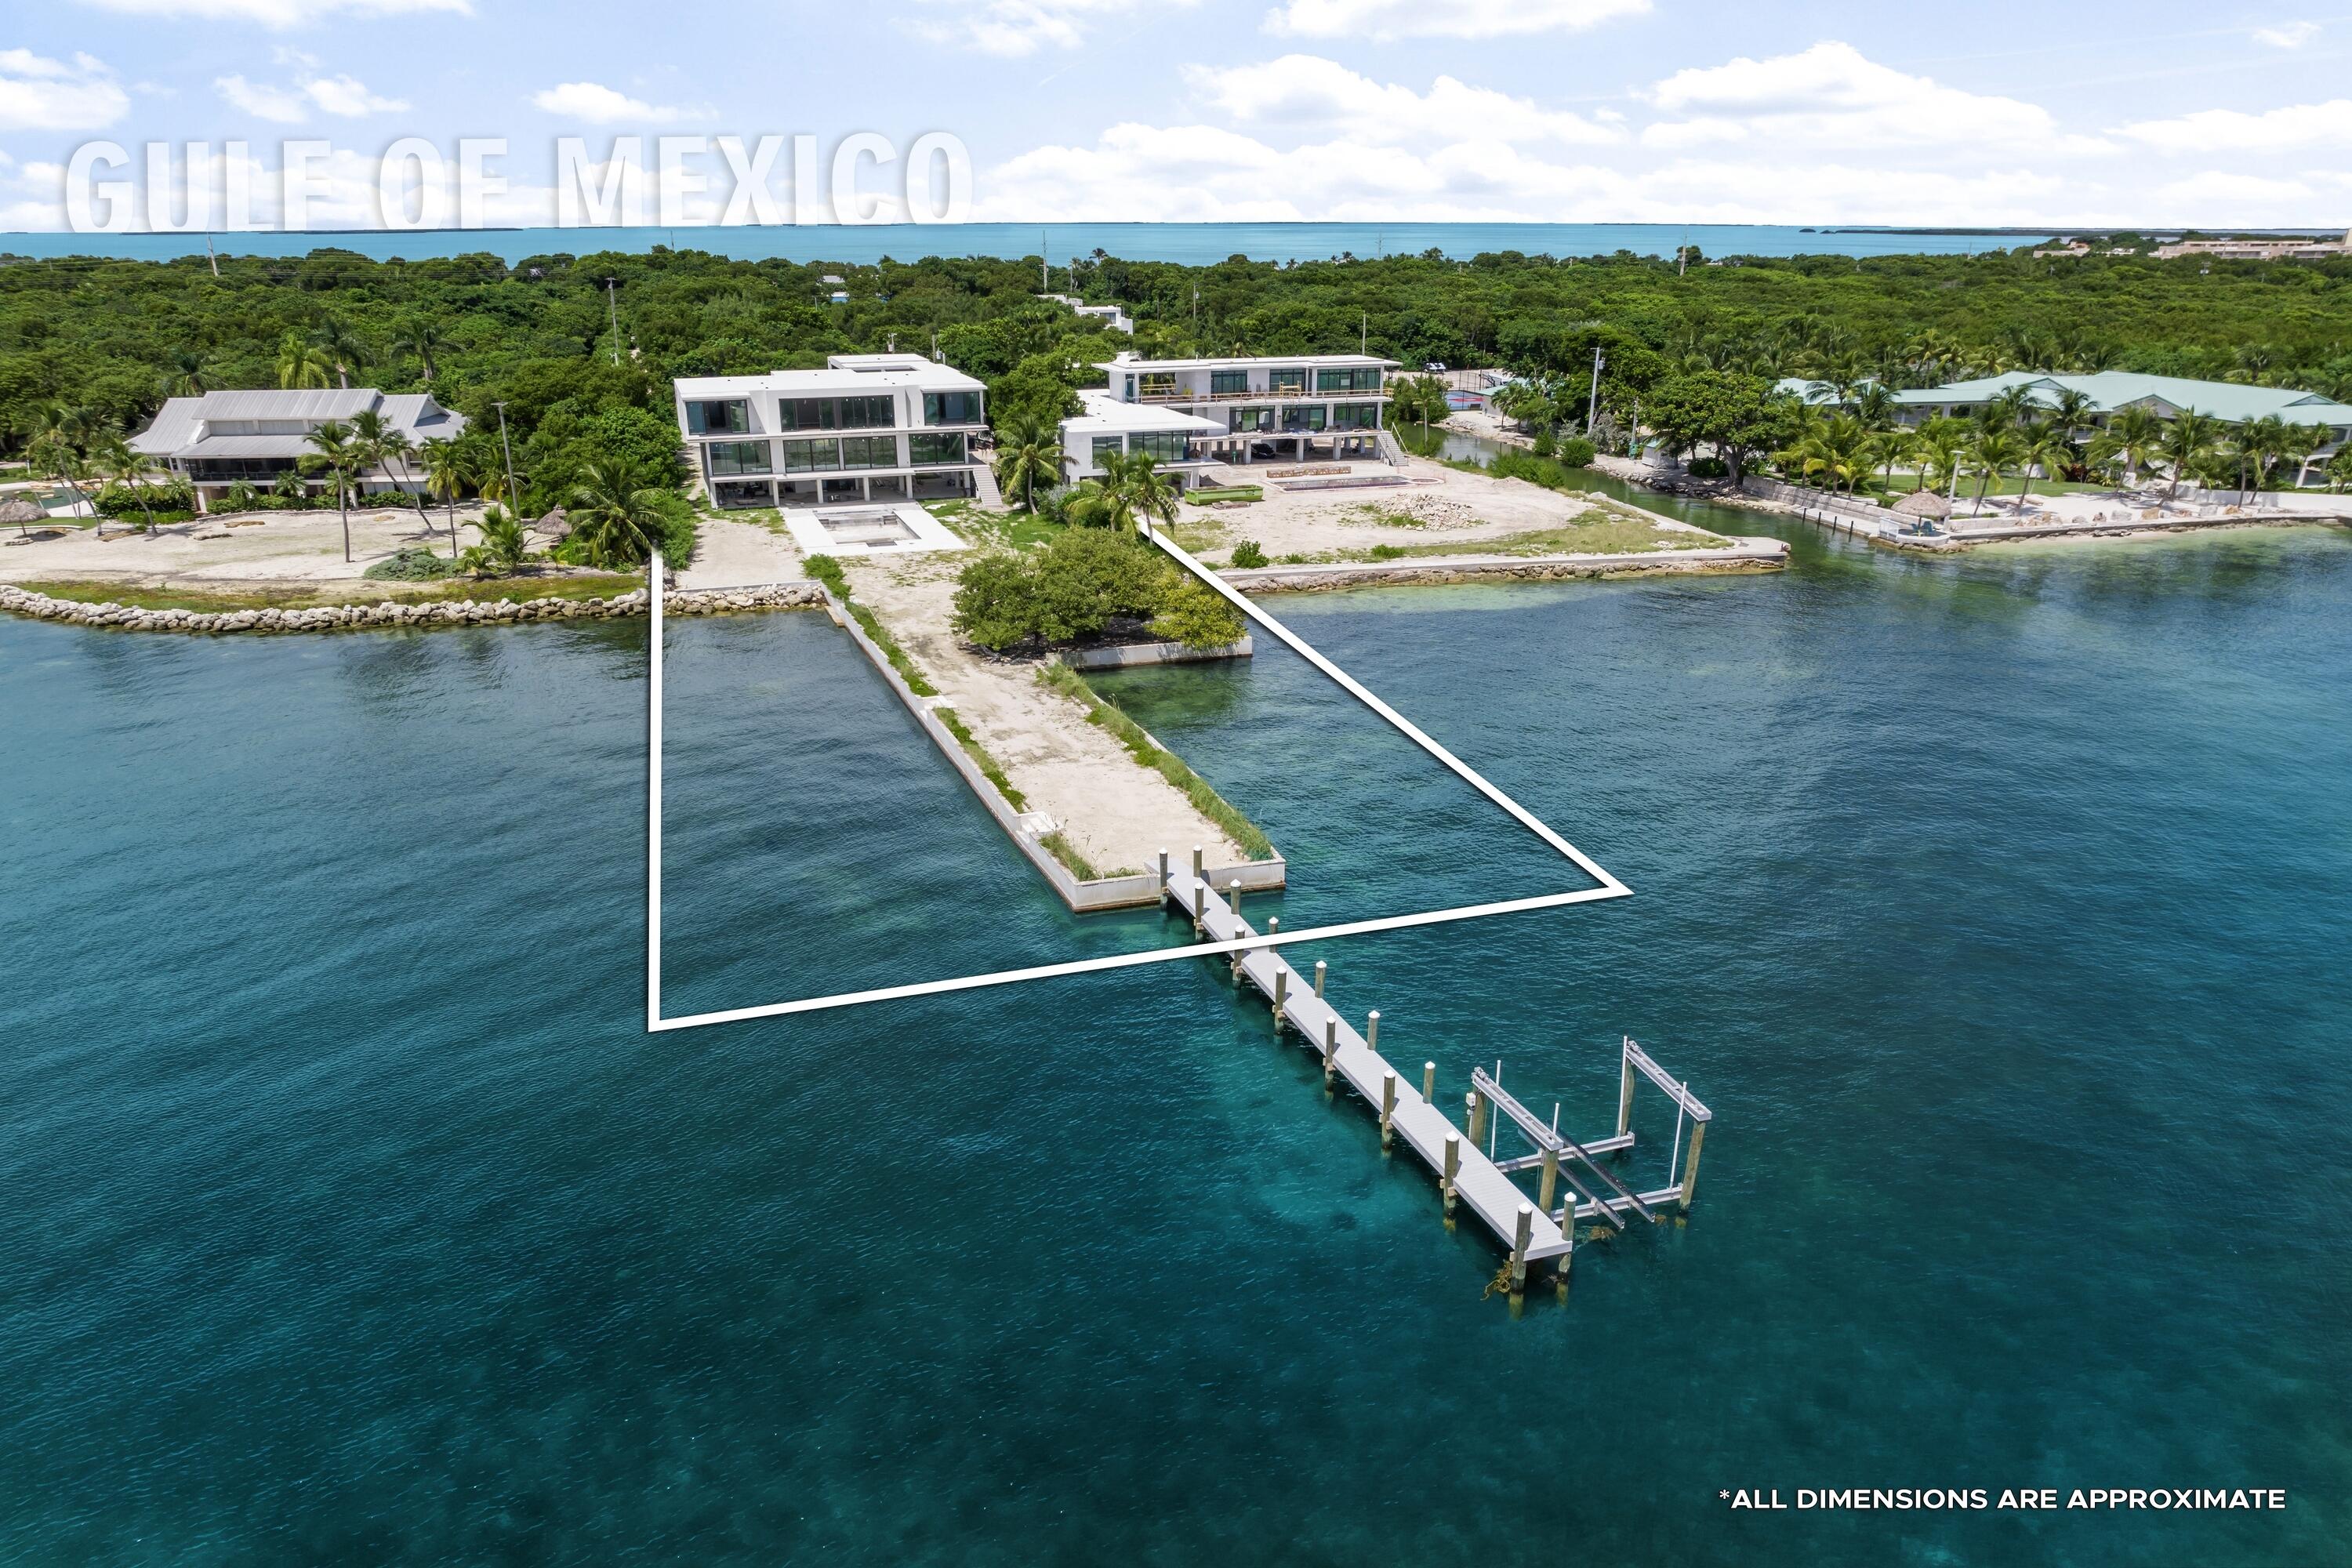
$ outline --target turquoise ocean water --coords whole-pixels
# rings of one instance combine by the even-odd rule
[[[1673,1564],[2336,1564],[2352,1535],[2348,946],[2352,946],[2352,539],[2310,531],[1905,562],[1800,533],[1789,574],[1719,581],[1441,588],[1271,599],[1268,606],[1629,882],[1620,902],[1325,945],[1335,999],[1383,1011],[1382,1045],[1458,1087],[1479,1061],[1574,1131],[1608,1127],[1619,1034],[1633,1033],[1717,1110],[1693,1215],[1583,1252],[1569,1300],[1481,1299],[1498,1256],[1475,1231],[1444,1231],[1432,1183],[1204,963],[650,1037],[641,1032],[645,624],[218,641],[131,637],[0,620],[6,855],[0,1074],[0,1558],[14,1563],[1445,1563],[1533,1556]],[[1181,940],[1171,921],[1063,914],[833,627],[803,614],[670,627],[667,1007],[677,1013]],[[1286,926],[1565,885],[1559,862],[1283,651],[1245,667],[1123,676],[1118,697],[1257,819],[1293,859]],[[1731,1512],[1731,1488],[2284,1487],[2281,1514]]]
[[[2047,237],[2037,231],[1933,231],[1786,226],[1618,224],[1091,223],[973,225],[787,226],[715,227],[541,228],[403,232],[238,233],[209,237],[224,254],[296,256],[330,246],[384,259],[490,252],[510,262],[535,256],[646,251],[659,245],[735,257],[870,264],[887,257],[906,262],[926,257],[1050,257],[1057,268],[1099,248],[1122,258],[1203,265],[1238,255],[1276,262],[1418,253],[1433,248],[1458,258],[1501,250],[1581,257],[1625,251],[1667,257],[1686,244],[1709,256],[1936,254],[2004,249]],[[47,258],[92,255],[154,260],[205,254],[205,235],[16,233],[0,235],[0,253]]]

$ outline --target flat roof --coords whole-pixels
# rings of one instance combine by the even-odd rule
[[[1064,430],[1079,434],[1123,434],[1161,432],[1223,435],[1229,433],[1224,423],[1190,415],[1165,405],[1125,403],[1097,390],[1081,391],[1082,414],[1062,421]]]
[[[1324,368],[1350,367],[1400,368],[1402,362],[1360,353],[1345,354],[1315,354],[1154,360],[1124,359],[1097,363],[1096,367],[1108,372],[1160,371],[1249,367],[1253,366]]]
[[[681,397],[726,396],[759,392],[809,395],[910,388],[927,391],[984,391],[984,383],[954,368],[914,353],[832,355],[824,369],[779,371],[755,375],[682,377],[674,379],[675,393]]]

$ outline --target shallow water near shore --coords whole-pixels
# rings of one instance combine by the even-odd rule
[[[1693,1215],[1581,1252],[1570,1297],[1482,1298],[1500,1255],[1474,1226],[1444,1231],[1433,1184],[1223,979],[1198,963],[649,1037],[643,1033],[645,622],[262,639],[130,637],[0,619],[0,731],[8,737],[0,1186],[0,1557],[13,1563],[1448,1563],[1544,1552],[1672,1564],[2328,1564],[2352,1538],[2352,1354],[2346,1339],[2352,898],[2352,538],[2323,529],[1928,561],[1890,558],[1770,516],[1634,498],[1711,526],[1791,539],[1793,568],[1774,577],[1396,589],[1267,598],[1264,605],[1629,883],[1631,900],[1323,945],[1333,996],[1454,1093],[1479,1062],[1573,1131],[1608,1130],[1619,1034],[1632,1033],[1717,1110]],[[824,617],[789,613],[669,626],[665,1005],[673,1015],[1182,941],[1172,921],[1065,913]],[[1248,666],[1125,671],[1100,683],[1270,833],[1297,883],[1259,908],[1290,926],[1579,885],[1572,868],[1264,637]],[[2283,1514],[1731,1512],[1720,1491],[1864,1487],[2284,1487]],[[1632,1173],[1656,1185],[1674,1121],[1645,1093]]]

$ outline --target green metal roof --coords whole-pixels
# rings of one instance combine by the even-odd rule
[[[2034,401],[2047,406],[2063,388],[2080,391],[2090,399],[2095,413],[2105,415],[2132,405],[2154,402],[2165,405],[2161,411],[2196,410],[2233,425],[2274,415],[2290,423],[2352,426],[2352,407],[2309,391],[2112,371],[2081,375],[2017,372],[1931,388],[1910,389],[1894,394],[1894,402],[1902,406],[1982,404],[2021,384],[2034,387]]]

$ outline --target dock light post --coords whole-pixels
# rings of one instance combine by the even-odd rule
[[[1460,1135],[1449,1129],[1444,1142],[1442,1190],[1444,1215],[1450,1220],[1454,1213],[1456,1199],[1456,1186],[1460,1163]]]
[[[1385,1152],[1392,1146],[1394,1113],[1397,1097],[1397,1076],[1392,1068],[1383,1074],[1382,1105],[1380,1124],[1382,1149]]]
[[[1336,1015],[1327,1015],[1322,1054],[1324,1082],[1327,1093],[1332,1090],[1334,1084],[1337,1041],[1336,1036],[1337,1023]]]
[[[1324,997],[1327,971],[1327,962],[1318,960],[1315,965],[1314,994],[1319,1001]]]

